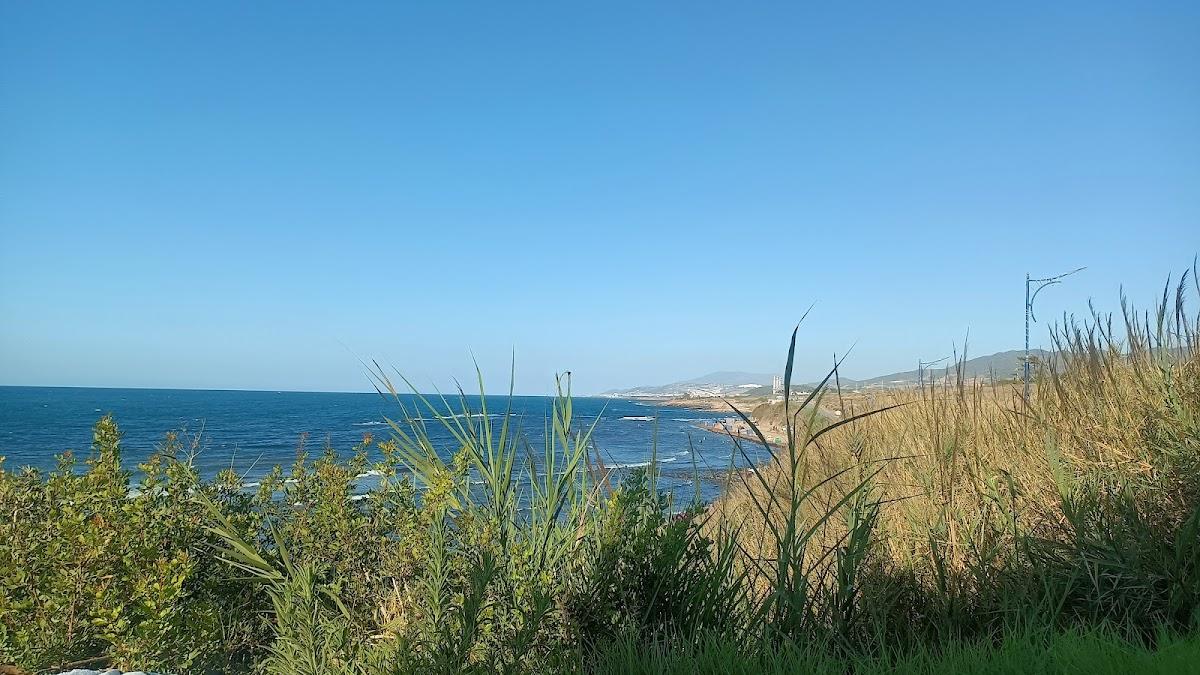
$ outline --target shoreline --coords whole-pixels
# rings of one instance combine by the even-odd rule
[[[740,440],[749,441],[761,447],[763,441],[743,422],[739,420],[732,425],[722,421],[710,424],[697,423],[693,425],[708,432],[728,437],[732,436]],[[769,447],[776,448],[785,447],[786,439],[778,435],[776,431],[769,429],[759,428]]]
[[[669,398],[644,398],[637,397],[623,399],[641,404],[673,408],[678,408],[700,410],[711,412],[733,412],[730,405],[731,403],[744,413],[767,400],[760,397],[751,397],[741,398],[733,397],[726,399],[718,397],[690,398],[673,397]]]
[[[785,433],[764,420],[755,416],[752,412],[771,402],[767,397],[735,397],[727,399],[718,397],[694,398],[647,398],[626,398],[640,404],[665,408],[688,409],[709,412],[724,412],[730,415],[724,419],[710,422],[698,421],[693,426],[708,432],[727,437],[732,436],[761,446],[762,441],[744,421],[738,418],[731,405],[744,414],[757,426],[770,447],[778,448],[786,445]]]
[[[710,422],[700,421],[695,422],[691,425],[707,432],[727,437],[731,436],[761,446],[763,442],[744,421],[737,417],[731,404],[752,420],[767,441],[768,446],[776,448],[785,447],[786,441],[783,432],[753,415],[752,411],[770,402],[768,398],[758,397],[732,398],[728,399],[717,397],[693,398],[680,397],[664,398],[654,398],[646,397],[625,399],[648,407],[697,410],[707,412],[722,412],[730,414],[726,418]]]

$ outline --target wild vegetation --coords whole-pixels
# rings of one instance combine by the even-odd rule
[[[108,416],[96,424],[92,454],[82,462],[64,455],[55,471],[0,470],[0,661],[30,672],[90,664],[178,672],[348,673],[469,672],[1169,672],[1200,660],[1200,363],[1196,316],[1187,314],[1184,299],[1200,289],[1187,274],[1148,311],[1064,321],[1053,332],[1056,356],[1040,369],[1033,397],[1025,402],[1017,388],[958,383],[837,403],[844,417],[834,423],[812,411],[839,393],[835,371],[805,399],[787,399],[783,442],[767,465],[729,475],[729,489],[715,505],[660,494],[653,465],[619,481],[591,454],[590,433],[573,415],[568,381],[563,382],[540,447],[533,449],[509,415],[447,416],[447,401],[421,399],[421,410],[400,410],[386,440],[365,439],[349,460],[300,454],[289,471],[278,468],[251,491],[232,473],[202,481],[188,460],[193,447],[173,434],[135,475],[122,462],[119,429]],[[454,448],[435,447],[426,424],[439,424],[454,437]],[[368,468],[381,474],[379,486],[359,496],[354,482]],[[381,393],[397,393],[386,373],[377,372]],[[467,413],[503,412],[474,409],[465,395],[455,404]]]

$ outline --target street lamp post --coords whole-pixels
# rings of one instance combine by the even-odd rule
[[[1025,287],[1025,346],[1023,366],[1024,399],[1027,404],[1030,396],[1030,357],[1029,328],[1031,319],[1036,323],[1036,317],[1033,311],[1033,303],[1038,293],[1047,286],[1061,283],[1061,279],[1086,269],[1086,267],[1081,267],[1071,271],[1050,277],[1038,279],[1032,279],[1028,273],[1026,274]],[[1031,291],[1031,287],[1036,284],[1037,288]]]
[[[924,378],[924,369],[948,359],[950,357],[942,357],[942,358],[930,361],[918,360],[918,371],[919,387],[923,390]]]

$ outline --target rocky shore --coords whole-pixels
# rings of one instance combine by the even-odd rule
[[[731,412],[730,403],[744,411],[748,411],[768,400],[761,397],[732,397],[727,399],[718,397],[677,397],[675,398],[667,398],[643,399],[647,402],[658,406],[722,412]]]

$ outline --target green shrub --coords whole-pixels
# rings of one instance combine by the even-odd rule
[[[187,465],[167,459],[178,450],[178,439],[169,436],[160,454],[141,467],[144,477],[130,499],[130,472],[122,468],[119,430],[111,417],[105,417],[96,424],[92,452],[81,472],[70,454],[61,457],[57,468],[44,478],[32,469],[15,474],[0,471],[0,502],[10,516],[0,526],[0,659],[39,668],[105,654],[116,664],[152,667],[167,664],[177,667],[218,660],[224,648],[218,637],[223,606],[217,601],[220,571],[204,548],[204,523],[195,510],[189,493],[199,484]]]

